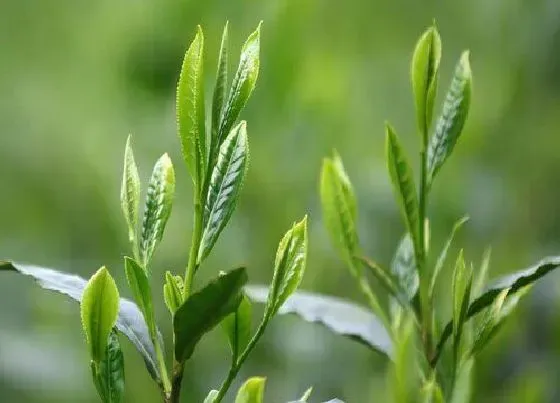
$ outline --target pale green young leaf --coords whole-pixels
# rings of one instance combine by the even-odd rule
[[[295,291],[278,310],[278,314],[294,314],[308,322],[321,324],[336,334],[344,336],[359,342],[388,357],[392,357],[393,347],[390,335],[380,319],[369,310],[362,306],[346,300],[332,296],[303,291]],[[269,291],[267,286],[249,285],[245,287],[246,294],[253,302],[262,303],[267,303],[269,299]]]
[[[163,235],[163,233],[172,209],[173,200],[175,189],[175,177],[173,165],[168,155],[164,154],[155,164],[148,188],[146,199],[142,229],[141,244],[141,256],[143,265],[149,275],[149,263],[155,250]]]
[[[460,347],[461,333],[463,324],[467,318],[467,313],[470,301],[472,283],[473,275],[471,266],[465,264],[463,253],[463,250],[461,250],[456,262],[452,280],[452,298],[453,302],[452,306],[453,312],[453,329],[455,352],[458,353]]]
[[[500,314],[503,305],[510,290],[508,289],[504,289],[499,294],[490,307],[486,309],[486,311],[481,322],[477,328],[475,337],[471,352],[472,356],[476,355],[489,341],[500,319]]]
[[[227,22],[223,30],[220,48],[217,71],[212,104],[212,129],[211,148],[218,147],[218,131],[220,126],[222,114],[227,93],[228,57],[228,30],[229,22]]]
[[[392,397],[391,401],[397,403],[408,403],[414,400],[418,395],[420,388],[420,370],[418,356],[418,341],[416,336],[414,322],[411,315],[406,315],[399,329],[396,329],[395,336],[395,351],[389,374],[389,379],[391,387]]]
[[[204,208],[204,228],[198,256],[198,264],[208,256],[220,234],[227,224],[235,208],[241,187],[245,178],[248,166],[249,152],[246,127],[247,122],[243,121],[235,127],[221,145],[217,161],[212,173],[206,201]]]
[[[280,243],[276,254],[273,279],[270,286],[265,316],[270,317],[274,315],[286,300],[298,287],[302,279],[306,267],[307,251],[307,216],[298,223],[294,224],[292,228],[286,233]]]
[[[426,134],[431,124],[433,112],[433,107],[438,84],[438,77],[441,54],[441,38],[435,26],[432,26],[425,31],[416,44],[411,65],[411,78],[416,108],[417,122],[419,130]]]
[[[310,397],[312,393],[313,389],[313,387],[309,387],[304,393],[299,400],[301,401],[299,402],[307,402],[307,401]]]
[[[106,268],[102,266],[89,280],[83,292],[81,303],[81,318],[83,328],[90,351],[91,358],[96,364],[100,363],[104,356],[109,335],[116,323],[119,309],[119,295],[117,287],[113,279]]]
[[[128,136],[125,148],[123,174],[120,197],[121,201],[121,208],[128,227],[129,240],[133,246],[133,250],[137,250],[137,237],[138,215],[140,192],[140,181],[138,172],[133,153],[131,142],[131,135]]]
[[[243,384],[238,391],[235,401],[235,403],[263,403],[264,396],[265,378],[259,377],[252,377]]]
[[[421,402],[424,403],[445,403],[445,402],[442,390],[434,378],[425,383],[422,387],[421,392]]]
[[[386,151],[388,167],[390,175],[399,205],[400,206],[407,229],[411,236],[415,251],[415,255],[418,256],[424,246],[420,244],[419,233],[419,209],[417,195],[412,170],[405,155],[404,149],[400,143],[396,134],[391,126],[387,123],[386,128]]]
[[[242,299],[242,288],[247,281],[247,275],[244,268],[239,268],[219,276],[203,288],[190,296],[175,313],[173,320],[173,324],[175,339],[175,357],[178,362],[183,362],[190,358],[196,345],[205,334],[217,325],[230,314],[236,311]]]
[[[122,403],[124,400],[125,378],[124,367],[124,358],[116,332],[113,330],[109,336],[105,353],[100,363],[97,366],[93,361],[91,366],[94,383],[101,399],[105,403]]]
[[[184,58],[177,88],[176,100],[178,132],[181,143],[183,156],[197,192],[200,192],[204,177],[206,162],[206,143],[205,120],[203,60],[204,39],[202,29],[198,25],[196,36],[187,51]]]
[[[437,260],[436,264],[432,273],[429,288],[429,295],[431,299],[434,292],[437,279],[446,262],[447,258],[448,252],[451,246],[455,236],[459,229],[467,222],[469,218],[468,216],[464,216],[455,223],[449,236]]]
[[[168,309],[172,315],[175,314],[176,310],[182,305],[183,301],[183,286],[184,288],[183,280],[181,276],[173,276],[168,270],[165,275],[166,283],[165,281],[163,295],[164,293],[164,301]]]
[[[489,246],[484,252],[482,259],[481,265],[475,277],[476,277],[475,281],[473,285],[473,296],[477,298],[482,291],[485,284],[487,280],[491,257],[491,249]]]
[[[248,38],[242,48],[238,69],[233,79],[227,101],[224,107],[218,132],[218,146],[221,144],[235,123],[241,112],[248,100],[255,86],[258,76],[260,60],[259,58],[260,48],[260,35],[261,23],[257,28]]]
[[[143,314],[152,338],[156,338],[156,330],[154,314],[150,284],[145,271],[135,260],[129,257],[125,257],[125,273],[130,289],[135,300]]]
[[[469,60],[469,54],[467,50],[461,56],[454,73],[450,87],[448,91],[444,102],[442,111],[437,121],[434,133],[430,140],[427,157],[428,161],[428,183],[431,184],[435,176],[452,152],[463,130],[468,114],[470,105],[472,88],[472,75]]]
[[[203,403],[214,403],[214,402],[216,398],[219,394],[219,391],[217,390],[211,390],[206,397]]]
[[[356,228],[356,203],[354,193],[350,182],[339,157],[335,154],[334,159],[324,159],[323,164],[320,182],[320,187],[321,203],[324,222],[332,241],[341,257],[351,270],[356,274],[359,268],[354,261],[354,256],[357,252],[359,244]]]
[[[391,273],[406,295],[409,301],[413,299],[419,287],[419,277],[414,252],[414,248],[410,234],[406,233],[402,238],[398,245],[397,250],[391,264]],[[396,299],[391,297],[389,301],[389,306],[393,324],[399,324],[403,311],[401,303]]]
[[[232,353],[234,363],[243,352],[251,339],[252,309],[251,303],[248,298],[244,295],[236,311],[225,318],[222,324],[228,338],[230,349]]]

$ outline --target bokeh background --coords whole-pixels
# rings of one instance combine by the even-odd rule
[[[468,2],[385,0],[210,0],[198,1],[176,0],[1,0],[0,9],[0,256],[60,269],[88,276],[105,263],[127,296],[121,258],[129,252],[125,226],[118,207],[124,142],[131,132],[142,179],[146,182],[157,157],[169,151],[177,170],[177,197],[165,238],[155,257],[154,282],[160,284],[164,270],[184,271],[191,231],[191,188],[175,132],[174,91],[182,56],[199,22],[205,30],[207,90],[211,93],[222,25],[230,20],[230,72],[236,67],[240,45],[262,18],[261,75],[254,95],[243,115],[248,122],[252,157],[248,177],[234,217],[198,278],[198,286],[221,270],[247,264],[253,282],[269,282],[276,245],[286,229],[307,212],[310,217],[310,257],[302,287],[363,302],[353,282],[331,248],[321,221],[317,183],[322,158],[335,147],[343,158],[358,195],[361,240],[368,253],[386,265],[403,230],[383,158],[383,121],[392,121],[416,163],[418,142],[408,73],[411,52],[418,35],[436,18],[444,44],[439,102],[449,81],[453,67],[462,49],[470,48],[474,77],[474,102],[464,136],[436,183],[431,203],[433,250],[438,251],[455,220],[466,213],[472,218],[459,237],[468,258],[478,264],[485,246],[493,246],[492,275],[528,266],[544,255],[560,253],[560,139],[560,2],[556,0],[473,0]],[[38,289],[29,279],[6,273],[0,279],[0,402],[96,402],[80,325],[78,306],[64,297]],[[276,318],[237,381],[256,374],[267,376],[267,402],[288,402],[313,384],[313,402],[339,397],[350,403],[382,402],[386,393],[385,359],[357,344],[292,317]],[[476,364],[476,402],[557,402],[560,395],[560,278],[557,274],[538,285]],[[228,366],[228,348],[219,329],[202,342],[187,368],[183,402],[199,402],[225,376]],[[127,402],[154,402],[160,399],[137,353],[126,340]],[[155,290],[161,327],[169,340],[170,328],[159,285]],[[440,295],[445,316],[450,296],[443,280]]]

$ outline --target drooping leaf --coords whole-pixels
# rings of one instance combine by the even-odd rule
[[[249,36],[242,49],[238,68],[233,80],[226,104],[225,104],[218,133],[218,146],[221,144],[232,128],[249,98],[255,86],[259,71],[260,33],[261,23],[256,30]]]
[[[206,203],[204,209],[204,228],[198,256],[198,263],[208,256],[220,234],[228,222],[235,208],[240,190],[247,171],[249,152],[246,127],[246,123],[243,121],[235,127],[221,145],[219,155],[211,177]]]
[[[125,256],[125,272],[128,284],[135,300],[144,316],[146,322],[148,326],[149,331],[154,339],[156,336],[156,330],[150,284],[145,271],[134,259]]]
[[[463,217],[455,223],[443,249],[442,250],[438,258],[431,277],[429,289],[429,294],[430,298],[432,297],[437,279],[446,262],[448,252],[456,233],[469,218],[466,216]]]
[[[144,267],[146,270],[157,245],[161,240],[166,224],[171,212],[175,188],[175,176],[172,163],[168,155],[164,154],[155,164],[148,188],[146,199],[142,231],[141,246],[141,254]]]
[[[119,307],[119,295],[117,287],[113,279],[106,268],[102,267],[91,277],[84,289],[81,304],[81,318],[83,328],[90,351],[91,359],[98,365],[104,357],[108,339],[113,327],[116,323]]]
[[[441,114],[438,119],[435,127],[435,131],[430,140],[427,157],[428,161],[428,184],[432,183],[435,176],[444,163],[451,154],[462,132],[469,111],[472,87],[472,75],[469,60],[469,54],[466,50],[461,56],[454,73],[451,84],[446,96]]]
[[[212,132],[211,147],[218,147],[218,131],[220,126],[224,103],[227,95],[227,77],[228,73],[227,69],[228,63],[228,21],[223,30],[220,48],[217,71],[216,78],[216,83],[214,89],[212,105]]]
[[[390,336],[380,320],[367,309],[357,304],[335,297],[302,291],[297,291],[290,296],[279,309],[277,313],[282,314],[295,314],[308,322],[322,324],[334,333],[351,338],[389,357],[392,355],[392,344]],[[253,301],[259,303],[268,303],[268,287],[255,285],[245,286],[246,295]]]
[[[183,280],[181,276],[173,276],[168,270],[165,275],[166,281],[164,285],[164,301],[172,316],[183,303],[183,297],[184,293],[183,288],[184,287]]]
[[[307,251],[307,216],[304,219],[295,225],[286,233],[281,241],[277,250],[274,268],[274,273],[269,292],[265,313],[269,318],[274,315],[286,300],[298,287],[302,279],[306,267]]]
[[[120,298],[118,315],[116,324],[116,328],[127,337],[140,353],[144,360],[147,368],[153,379],[159,382],[160,378],[154,346],[150,338],[148,328],[141,312],[137,306],[132,302],[124,298]],[[86,280],[76,275],[68,274],[41,267],[5,261],[0,261],[0,271],[13,271],[34,278],[41,287],[47,290],[55,291],[65,295],[78,302],[82,301],[82,295],[87,282]],[[160,338],[158,331],[158,339]]]
[[[472,268],[466,264],[463,255],[463,251],[461,250],[455,265],[452,282],[453,318],[454,347],[456,354],[459,352],[462,328],[463,324],[467,318],[467,312],[470,301],[472,282],[473,277]]]
[[[227,335],[234,362],[239,355],[243,353],[251,338],[252,307],[248,298],[244,294],[236,311],[224,319],[223,326]]]
[[[133,250],[136,250],[137,246],[137,239],[136,235],[138,224],[138,213],[140,193],[140,181],[138,172],[133,153],[131,142],[131,136],[128,136],[125,148],[123,174],[120,199],[121,199],[121,208],[128,227],[129,240],[133,246]]]
[[[181,143],[183,156],[192,179],[196,192],[200,192],[204,177],[206,164],[206,143],[205,120],[203,60],[204,39],[202,29],[198,26],[196,35],[185,55],[177,88],[176,103],[177,112],[178,132]]]
[[[214,403],[215,400],[219,393],[219,391],[217,390],[211,390],[205,399],[203,403]]]
[[[321,203],[324,222],[333,243],[337,249],[341,257],[351,270],[357,274],[359,266],[355,264],[354,259],[358,246],[358,237],[356,229],[356,203],[352,186],[344,169],[341,161],[336,152],[333,159],[325,159],[323,163],[320,184]]]
[[[124,367],[124,358],[116,332],[113,330],[109,336],[106,351],[99,365],[95,365],[92,361],[92,373],[95,385],[101,398],[104,403],[120,403],[124,401],[125,378]]]
[[[502,291],[506,289],[510,290],[508,295],[511,296],[533,283],[550,272],[560,267],[560,256],[550,256],[542,259],[534,265],[528,268],[497,279],[490,283],[482,294],[471,303],[468,309],[467,315],[467,319],[474,316],[492,304]],[[436,351],[441,352],[445,343],[452,333],[453,329],[453,325],[450,321],[445,327],[438,343]],[[437,360],[440,355],[436,354],[435,359],[431,360],[433,365]]]
[[[263,403],[264,396],[265,378],[259,377],[252,377],[243,384],[238,391],[235,401],[235,403]]]
[[[433,106],[438,84],[438,77],[441,54],[441,39],[435,26],[431,26],[423,34],[417,42],[413,55],[411,66],[411,78],[416,108],[417,122],[419,130],[427,132],[431,124],[433,112]]]
[[[173,325],[175,337],[175,357],[180,363],[190,358],[196,345],[203,335],[212,329],[230,314],[236,311],[242,299],[242,288],[247,281],[247,275],[244,268],[239,268],[219,276],[199,291],[190,296],[175,313],[173,320]]]
[[[415,255],[419,254],[423,247],[420,242],[419,235],[419,208],[412,170],[405,155],[404,150],[398,139],[396,134],[391,126],[386,124],[386,151],[388,167],[390,175],[399,205],[400,206],[407,229],[411,236],[415,251]]]

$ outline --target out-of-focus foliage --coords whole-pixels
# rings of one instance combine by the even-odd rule
[[[321,222],[317,188],[322,157],[337,148],[353,181],[360,214],[357,224],[362,247],[387,265],[403,230],[384,162],[384,119],[395,122],[407,150],[416,145],[413,101],[407,80],[411,49],[419,33],[435,18],[444,41],[439,85],[446,89],[461,50],[468,45],[476,80],[468,122],[460,139],[461,150],[438,176],[430,207],[441,218],[431,223],[432,245],[443,245],[456,218],[466,213],[471,217],[451,247],[450,256],[456,255],[455,245],[463,245],[470,261],[480,256],[488,243],[493,249],[490,277],[527,266],[539,257],[560,251],[560,208],[558,204],[560,78],[560,4],[557,0],[442,2],[379,1],[355,0],[334,3],[316,0],[165,1],[57,1],[3,0],[0,4],[0,174],[0,256],[62,269],[88,277],[100,266],[119,267],[128,244],[119,205],[123,146],[132,132],[140,179],[147,183],[150,163],[167,151],[176,166],[176,202],[153,265],[181,272],[186,261],[191,224],[191,187],[176,135],[174,89],[186,45],[201,22],[206,32],[205,72],[215,72],[222,25],[230,19],[230,49],[238,49],[259,20],[264,19],[259,84],[243,116],[251,125],[251,164],[235,214],[206,264],[218,271],[236,264],[248,267],[251,278],[260,283],[270,279],[278,236],[305,210],[309,210],[310,253],[303,288],[349,297],[360,295],[336,256]],[[20,277],[4,276],[0,282],[4,302],[25,295],[24,302],[0,310],[0,397],[7,402],[96,402],[96,395],[90,380],[77,306],[54,294],[45,294]],[[323,401],[337,396],[350,403],[367,401],[389,392],[383,376],[385,359],[323,329],[285,316],[273,322],[231,390],[237,390],[243,380],[256,373],[268,377],[265,398],[275,402],[293,399],[286,391],[303,391],[313,384],[313,400]],[[557,401],[559,396],[560,350],[559,282],[557,274],[538,286],[481,356],[474,369],[475,401]],[[228,344],[221,328],[199,347],[188,367],[190,382],[185,385],[184,401],[199,401],[224,377],[228,364],[217,359],[227,353]],[[126,402],[150,402],[158,398],[139,357],[123,337],[127,382],[140,386],[127,390]],[[454,259],[449,259],[438,281],[449,282]],[[114,272],[116,283],[125,285],[124,271]],[[231,72],[238,62],[234,53],[228,62]],[[441,316],[450,317],[450,307],[443,304]],[[163,302],[153,308],[165,318]],[[216,273],[207,271],[197,285]],[[151,273],[163,282],[164,271]],[[434,105],[441,105],[443,90]]]

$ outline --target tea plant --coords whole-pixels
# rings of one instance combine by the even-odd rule
[[[253,333],[251,304],[242,290],[248,279],[245,267],[220,274],[207,284],[195,290],[194,281],[233,213],[248,167],[249,153],[246,121],[237,121],[256,84],[259,68],[260,26],[249,36],[242,49],[238,69],[227,92],[228,27],[226,23],[223,33],[211,110],[211,128],[206,130],[203,63],[204,39],[200,26],[184,58],[177,90],[177,113],[178,131],[185,162],[193,182],[194,204],[194,223],[189,256],[184,275],[159,271],[153,267],[152,259],[161,240],[172,209],[175,186],[174,168],[168,155],[164,154],[156,163],[148,183],[141,227],[139,231],[140,181],[129,136],[125,147],[121,200],[132,255],[124,258],[124,269],[135,303],[120,297],[117,287],[107,268],[102,267],[87,282],[80,277],[45,268],[7,261],[0,262],[0,270],[17,272],[34,278],[43,288],[64,294],[81,303],[81,319],[91,359],[90,364],[94,384],[103,402],[117,403],[123,401],[125,384],[123,355],[118,334],[124,334],[142,355],[149,373],[161,391],[163,402],[178,403],[185,366],[203,336],[219,324],[226,331],[231,351],[230,370],[219,388],[210,392],[204,403],[221,403],[243,364],[263,334],[269,322],[300,284],[306,266],[307,246],[307,218],[294,224],[280,242],[274,263],[274,273],[264,314],[257,328]],[[163,339],[158,329],[152,295],[153,278],[164,278],[164,299],[173,323],[173,364],[170,372],[167,366]],[[235,403],[261,403],[263,398],[264,378],[250,378],[238,391]],[[300,401],[307,400],[308,392]]]
[[[415,177],[395,129],[387,122],[385,129],[387,166],[406,231],[399,244],[389,269],[363,255],[357,230],[357,203],[350,180],[337,153],[324,160],[320,182],[320,192],[324,221],[335,248],[353,276],[371,311],[341,299],[305,292],[295,293],[284,305],[282,313],[294,313],[309,321],[322,323],[335,332],[358,340],[385,355],[392,361],[390,374],[392,397],[394,402],[467,402],[471,391],[470,378],[474,361],[500,328],[534,281],[560,266],[560,257],[547,257],[530,267],[484,285],[490,261],[490,252],[486,252],[479,270],[475,272],[472,263],[466,261],[462,250],[455,261],[451,284],[447,285],[451,292],[451,318],[445,323],[440,322],[441,312],[434,303],[439,275],[448,266],[447,255],[455,234],[468,218],[461,218],[454,226],[445,245],[435,260],[430,243],[427,210],[430,191],[440,170],[451,155],[462,133],[470,107],[472,92],[472,77],[468,51],[463,52],[457,64],[439,116],[433,126],[432,117],[438,84],[441,53],[441,41],[436,26],[431,26],[418,40],[412,56],[411,79],[420,143],[419,187],[415,182]],[[266,291],[265,287],[253,287],[248,290],[251,298],[257,301],[265,301]],[[388,294],[388,305],[370,287],[371,276]]]

